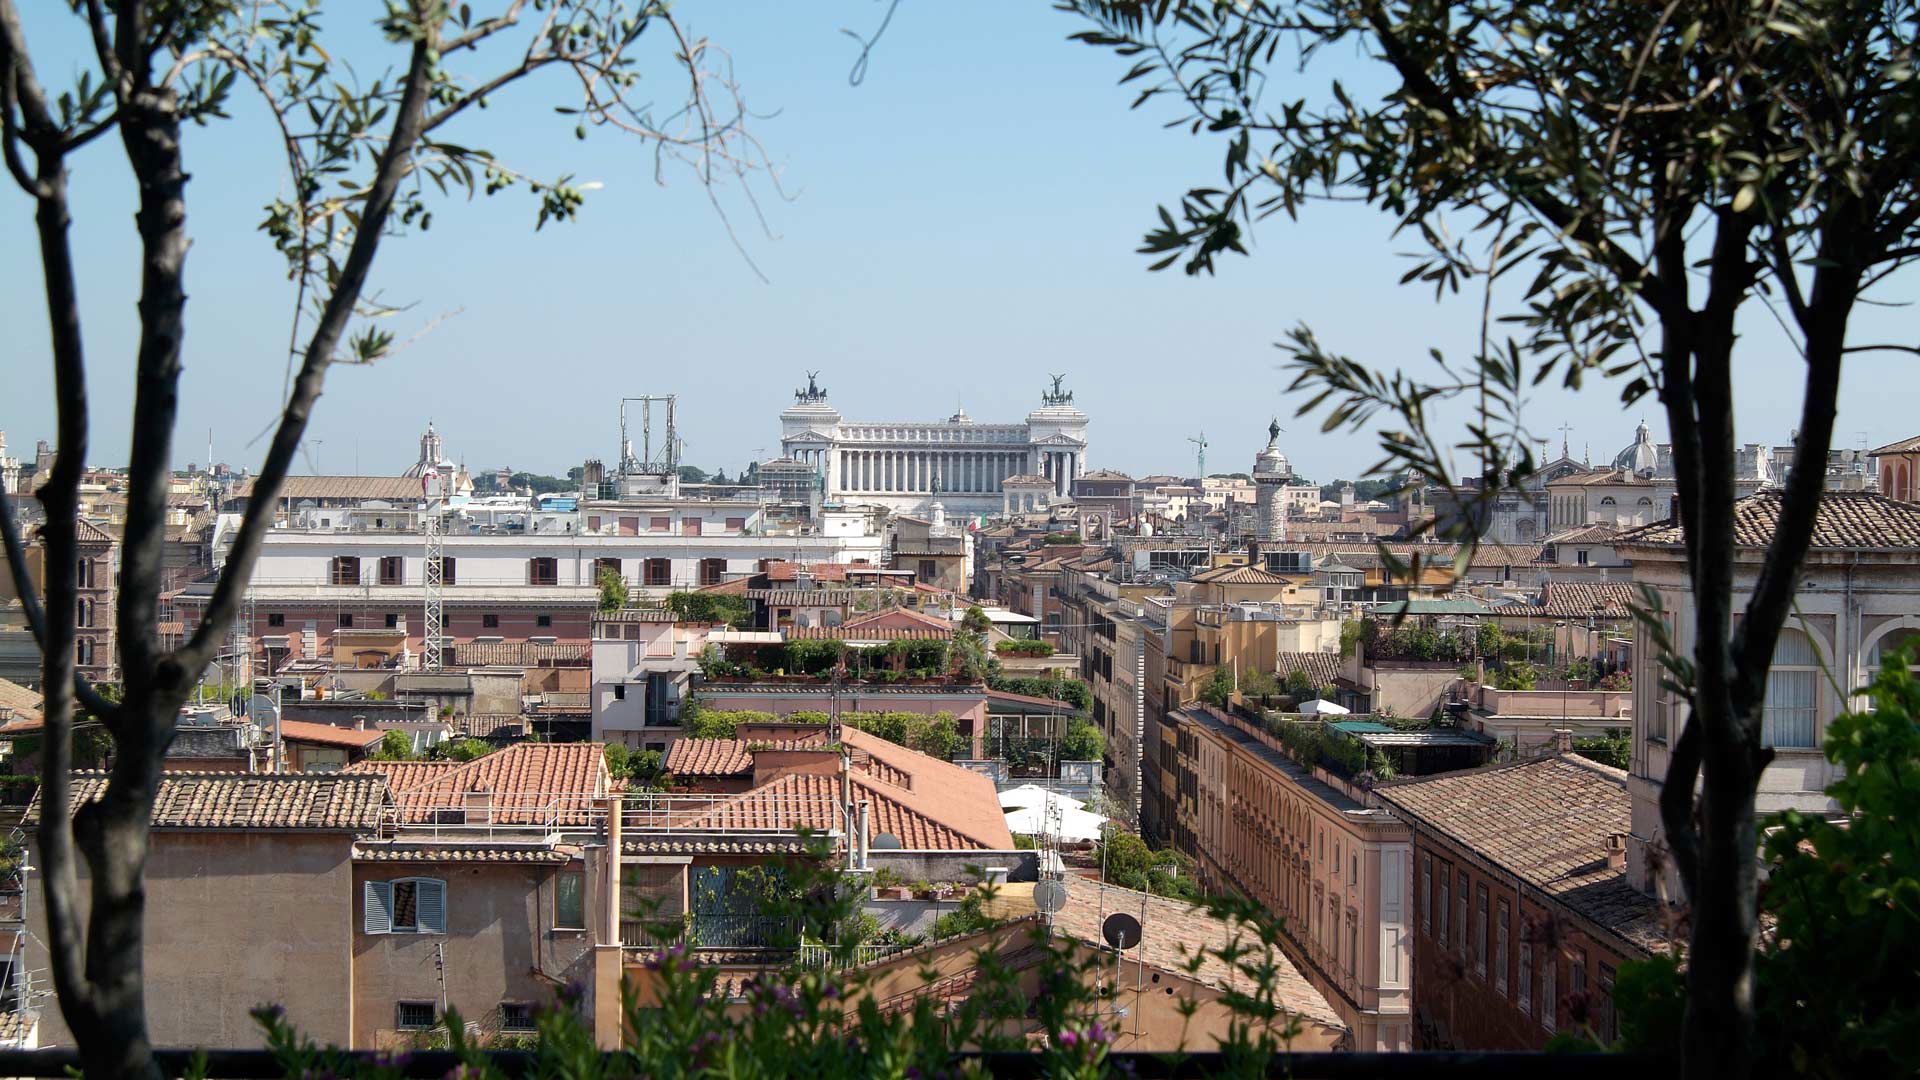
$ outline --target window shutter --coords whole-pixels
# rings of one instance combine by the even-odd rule
[[[391,933],[391,886],[385,882],[367,881],[364,887],[364,932],[370,935]]]
[[[445,917],[444,882],[421,878],[417,881],[418,925],[420,932],[446,933]]]

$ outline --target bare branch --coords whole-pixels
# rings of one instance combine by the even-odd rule
[[[414,45],[400,105],[361,210],[361,220],[333,291],[325,304],[307,348],[304,362],[254,487],[256,497],[250,500],[224,569],[201,620],[190,640],[175,652],[173,658],[189,673],[205,670],[219,639],[236,615],[266,531],[272,521],[274,499],[291,466],[333,356],[365,284],[400,183],[410,168],[412,150],[422,134],[436,42],[427,27]]]

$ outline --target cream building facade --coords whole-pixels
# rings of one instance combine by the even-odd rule
[[[1883,654],[1898,645],[1920,643],[1920,586],[1914,571],[1920,560],[1920,506],[1865,492],[1829,492],[1824,496],[1793,608],[1776,648],[1765,694],[1762,739],[1776,754],[1760,781],[1757,807],[1761,816],[1788,809],[1821,814],[1837,809],[1823,791],[1836,776],[1820,750],[1828,723],[1845,711],[1865,707],[1857,692],[1876,674]],[[1632,801],[1632,831],[1627,840],[1629,879],[1645,892],[1663,886],[1676,896],[1657,805],[1672,746],[1687,719],[1687,705],[1650,674],[1660,669],[1646,634],[1636,634],[1634,648],[1634,680],[1633,743],[1628,783]],[[1696,610],[1678,527],[1663,523],[1626,534],[1616,541],[1617,551],[1631,561],[1633,582],[1655,588],[1677,647],[1691,654],[1696,632]],[[1733,610],[1737,618],[1750,599],[1779,516],[1781,495],[1767,491],[1737,503]]]
[[[1011,478],[1039,475],[1052,483],[1054,502],[1068,499],[1073,480],[1087,470],[1088,417],[1073,404],[1073,392],[1063,389],[1064,376],[1054,376],[1051,389],[1042,394],[1042,405],[1018,424],[977,423],[962,410],[942,421],[848,421],[829,402],[826,391],[810,372],[807,386],[795,392],[794,404],[780,414],[782,455],[812,466],[821,477],[827,502],[878,505],[897,513],[925,514],[936,500],[951,514],[967,517],[1003,513],[1005,482]]]

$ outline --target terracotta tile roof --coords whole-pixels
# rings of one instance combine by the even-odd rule
[[[1574,474],[1548,482],[1553,486],[1568,485],[1581,486],[1619,485],[1653,487],[1652,481],[1638,477],[1619,469],[1604,468],[1585,473]]]
[[[1238,939],[1240,948],[1257,947],[1250,933],[1183,902],[1073,877],[1067,881],[1067,903],[1053,918],[1054,932],[1098,946],[1103,944],[1102,925],[1105,916],[1120,910],[1142,920],[1141,958],[1147,963],[1218,988],[1252,992],[1257,988],[1252,977],[1214,954]],[[1337,1011],[1296,966],[1276,949],[1274,983],[1281,1005],[1302,1017],[1330,1027],[1346,1029]],[[1033,912],[1032,883],[1005,884],[988,906],[995,917],[1020,917]],[[1241,963],[1262,964],[1264,956],[1247,955]],[[1193,957],[1202,957],[1196,970]]]
[[[604,747],[598,743],[517,743],[469,762],[359,762],[349,766],[347,772],[385,775],[407,822],[430,823],[438,811],[462,808],[467,792],[490,791],[493,820],[502,824],[579,823],[587,819],[596,799],[609,793],[609,779],[604,762]]]
[[[1620,535],[1621,530],[1613,526],[1602,524],[1590,524],[1569,529],[1548,537],[1543,543],[1550,544],[1587,544],[1608,543]]]
[[[780,740],[759,740],[683,738],[677,740],[669,747],[664,764],[665,772],[678,777],[714,777],[750,775],[753,770],[751,747],[766,747],[772,749],[793,749],[816,748],[825,743],[824,727],[817,737]]]
[[[99,525],[84,518],[78,518],[77,522],[76,537],[77,542],[84,544],[118,544],[119,538]]]
[[[1319,652],[1281,652],[1277,654],[1276,675],[1283,682],[1296,671],[1304,672],[1311,680],[1315,687],[1330,687],[1342,671],[1343,659],[1339,654]]]
[[[660,836],[637,839],[622,839],[622,853],[632,855],[663,854],[775,854],[792,853],[802,849],[804,845],[797,836],[781,837],[731,837],[703,835],[699,836]]]
[[[578,849],[520,844],[442,842],[426,844],[391,841],[363,841],[355,844],[352,855],[355,861],[372,862],[456,863],[514,863],[565,864],[579,857]]]
[[[616,611],[606,612],[596,612],[593,617],[595,622],[671,623],[676,621],[676,616],[671,612],[664,609],[624,608]]]
[[[1876,493],[1827,491],[1822,497],[1816,515],[1811,545],[1813,549],[1846,550],[1920,549],[1920,504],[1899,502]],[[1777,532],[1783,495],[1769,490],[1739,500],[1734,507],[1734,546],[1763,549]],[[1683,529],[1672,519],[1626,531],[1618,539],[1617,544],[1653,547],[1683,545]]]
[[[358,730],[322,723],[282,720],[279,725],[281,738],[285,741],[308,743],[357,749],[363,749],[379,742],[384,738],[384,731],[372,729]]]
[[[37,728],[42,719],[41,707],[44,699],[40,693],[5,679],[0,679],[0,720],[5,720],[9,728],[16,722],[29,722]]]
[[[846,632],[863,631],[869,629],[879,629],[881,623],[904,623],[909,627],[939,632],[951,637],[953,623],[947,619],[930,616],[908,608],[892,607],[860,615],[843,623],[841,629]]]
[[[1192,576],[1190,580],[1200,583],[1234,585],[1282,585],[1291,584],[1289,579],[1254,566],[1219,567]]]
[[[454,663],[459,666],[519,666],[523,667],[584,665],[590,658],[590,647],[584,643],[486,642],[464,642],[454,644]]]
[[[907,850],[1012,850],[1013,843],[991,779],[850,728],[842,730],[843,745],[869,759],[850,774],[855,800],[870,803],[870,826],[873,834],[891,833]],[[808,828],[823,832],[840,830],[840,779],[834,775],[788,774],[691,816],[682,827],[688,831]]]
[[[749,588],[743,592],[747,598],[778,606],[821,607],[844,607],[853,604],[863,591],[854,589],[779,589]]]
[[[1631,831],[1631,802],[1624,773],[1570,753],[1477,769],[1376,785],[1375,794],[1401,817],[1525,881],[1528,885],[1618,936],[1626,944],[1651,952],[1665,942],[1658,902],[1626,885],[1624,869],[1609,868],[1604,845],[1609,835]]]
[[[39,1013],[32,1011],[0,1011],[0,1046],[17,1047],[23,1045],[39,1021]]]
[[[1045,485],[1051,487],[1054,482],[1043,476],[1025,473],[1008,476],[1002,482],[1002,486],[1013,485]]]
[[[1915,436],[1891,443],[1874,449],[1867,452],[1867,456],[1871,457],[1885,455],[1920,452],[1920,436]]]
[[[1595,583],[1550,581],[1543,584],[1540,604],[1530,613],[1563,618],[1584,618],[1590,616],[1609,619],[1631,618],[1630,605],[1638,596],[1632,584],[1621,582],[1601,582]]]
[[[294,475],[285,477],[278,498],[297,501],[307,499],[417,501],[423,498],[422,482],[416,478],[378,476],[332,475]],[[235,494],[239,498],[249,498],[253,495],[256,478],[248,478]]]
[[[248,774],[172,772],[162,776],[151,819],[154,828],[189,828],[231,830],[260,829],[294,829],[339,832],[371,831],[379,826],[382,807],[388,803],[387,785],[381,777],[338,773]],[[102,798],[107,784],[107,773],[87,771],[73,773],[72,802],[75,807]],[[25,816],[29,824],[39,820],[39,795]]]
[[[475,713],[456,717],[452,721],[461,733],[469,737],[486,738],[507,729],[511,734],[525,734],[528,719],[523,715],[516,713]]]
[[[767,582],[793,582],[799,580],[803,571],[809,574],[817,581],[846,581],[848,567],[844,564],[827,563],[806,565],[783,561],[769,563],[764,571]]]

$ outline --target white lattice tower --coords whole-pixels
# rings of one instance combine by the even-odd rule
[[[436,500],[428,508],[422,519],[424,546],[423,590],[424,604],[424,622],[422,671],[441,671],[445,646],[444,627],[444,538],[442,512],[443,504]]]

